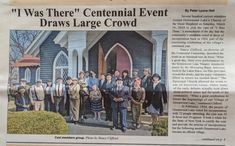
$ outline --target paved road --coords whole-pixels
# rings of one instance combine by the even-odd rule
[[[123,133],[120,129],[110,130],[110,128],[112,124],[111,122],[101,121],[97,121],[90,118],[86,120],[86,123],[82,124],[74,125],[76,124],[71,123],[67,124],[69,125],[69,134],[76,135],[122,135],[145,136],[151,136],[151,127],[149,126],[144,125],[139,129],[134,130],[132,129],[130,123],[128,127],[129,127],[125,133]]]
[[[106,121],[103,120],[104,118],[103,114],[102,114],[102,121],[94,120],[91,115],[89,116],[88,117],[83,124],[78,124],[76,125],[72,123],[68,123],[69,129],[69,134],[80,135],[121,135],[146,136],[151,136],[151,133],[152,127],[146,124],[141,125],[141,128],[139,129],[133,130],[133,128],[131,122],[132,121],[130,117],[132,116],[127,116],[129,117],[127,120],[127,130],[124,134],[120,129],[110,130],[111,125],[112,127],[112,122]]]

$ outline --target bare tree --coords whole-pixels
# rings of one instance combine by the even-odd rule
[[[18,60],[21,58],[22,58],[30,44],[32,43],[40,32],[41,31],[29,30],[14,30],[10,31],[10,44],[9,61],[9,71],[10,75],[9,77],[9,81],[10,83],[13,77],[16,73],[14,71],[14,67],[11,65],[13,64]]]
[[[10,33],[10,54],[10,58],[9,58],[11,62],[15,62],[22,57],[29,46],[35,39],[39,33],[41,31],[29,30],[12,30]]]

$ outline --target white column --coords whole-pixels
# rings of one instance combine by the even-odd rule
[[[73,64],[73,53],[72,55],[73,50],[69,50],[68,48],[68,76],[72,77],[73,75],[73,70],[72,72]]]
[[[83,52],[78,52],[78,73],[83,70]]]
[[[88,51],[86,51],[88,50],[84,51],[83,55],[85,59],[86,64],[85,69],[86,72],[88,69],[88,63],[89,65],[88,58],[89,60],[88,55]]]
[[[152,56],[154,56],[153,60],[154,60],[153,66],[154,66],[153,68],[153,70],[154,68],[153,73],[157,73],[161,75],[161,71],[162,59],[162,52],[164,40],[167,38],[167,31],[152,31],[152,38],[154,41],[155,42],[154,47],[154,51],[152,52],[156,53]]]
[[[79,73],[82,69],[83,63],[83,52],[86,48],[86,32],[84,31],[69,31],[68,36],[68,48],[69,56],[68,56],[70,61],[69,62],[69,76],[75,76],[77,75],[73,75],[73,69],[74,71],[73,64],[75,60],[73,59],[73,55],[72,55],[74,50],[76,50],[78,54],[78,71]]]

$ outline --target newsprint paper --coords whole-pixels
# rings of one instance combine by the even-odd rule
[[[46,145],[50,146],[93,145],[141,145],[178,146],[235,146],[235,114],[234,110],[235,100],[235,0],[153,0],[146,1],[119,0],[79,1],[72,0],[66,1],[58,0],[36,1],[22,0],[0,0],[0,43],[1,47],[0,60],[0,146],[33,145],[37,146]]]

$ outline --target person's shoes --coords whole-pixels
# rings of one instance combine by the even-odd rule
[[[85,121],[82,117],[80,120],[80,123],[85,123]]]
[[[132,130],[136,130],[136,124],[134,122],[132,125],[132,129],[131,127]]]
[[[136,124],[136,128],[139,129],[140,129],[140,124]]]
[[[101,120],[102,122],[101,118],[96,119],[100,122]]]
[[[119,129],[115,126],[113,126],[109,129],[112,130]]]
[[[75,125],[79,123],[78,121],[74,121],[74,123]]]
[[[71,118],[66,122],[69,123],[74,123],[73,119]]]
[[[124,133],[126,132],[126,128],[124,126],[122,129],[123,134]]]

